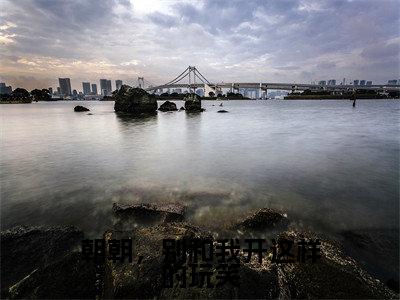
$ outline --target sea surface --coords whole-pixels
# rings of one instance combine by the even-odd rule
[[[388,229],[399,232],[399,120],[400,102],[393,100],[359,100],[355,109],[348,100],[301,100],[289,101],[270,100],[266,101],[223,101],[223,109],[230,111],[224,114],[217,113],[220,101],[202,101],[206,111],[199,114],[188,114],[183,111],[164,113],[145,118],[136,118],[115,115],[112,102],[86,101],[43,102],[28,104],[1,105],[1,228],[5,229],[17,225],[76,225],[92,236],[98,236],[113,224],[111,210],[113,202],[181,202],[188,205],[188,217],[191,222],[217,231],[257,208],[269,207],[281,210],[298,226],[325,232],[339,232],[343,230]],[[74,106],[79,104],[88,107],[93,115],[73,112]],[[180,101],[176,101],[179,107],[184,104]]]

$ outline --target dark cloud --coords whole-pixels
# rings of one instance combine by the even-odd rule
[[[188,65],[196,65],[213,80],[276,80],[296,81],[316,79],[320,76],[335,78],[363,77],[376,81],[385,81],[399,75],[400,14],[397,0],[354,0],[265,0],[255,1],[229,0],[181,2],[182,1],[139,2],[124,0],[67,0],[39,0],[11,1],[4,0],[5,9],[1,16],[4,22],[15,23],[14,27],[9,26],[1,32],[7,41],[2,47],[3,66],[8,70],[19,67],[19,72],[35,73],[35,66],[42,63],[41,56],[56,61],[56,70],[61,65],[78,61],[77,66],[82,65],[82,70],[88,72],[86,62],[92,67],[97,61],[112,76],[134,76],[138,73],[160,82],[170,79]]]

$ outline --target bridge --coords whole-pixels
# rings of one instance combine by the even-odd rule
[[[284,83],[262,82],[258,83],[250,82],[212,83],[205,78],[198,70],[195,66],[189,66],[180,74],[172,80],[162,85],[154,86],[149,86],[145,91],[153,92],[160,90],[172,88],[185,88],[192,92],[199,88],[204,88],[204,94],[207,95],[210,91],[217,93],[223,89],[228,89],[232,92],[240,91],[238,89],[252,89],[260,91],[260,95],[264,92],[266,93],[268,89],[274,90],[301,91],[305,90],[343,92],[347,92],[361,90],[370,90],[378,92],[391,92],[395,91],[400,92],[400,85],[338,85],[324,85],[300,83]],[[144,83],[143,77],[139,77],[143,81]]]

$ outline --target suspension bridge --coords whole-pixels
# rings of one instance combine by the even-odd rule
[[[259,95],[266,94],[268,90],[283,90],[295,92],[296,91],[312,90],[316,91],[320,90],[322,91],[345,92],[360,90],[370,90],[378,92],[390,92],[395,91],[400,92],[400,85],[347,85],[327,85],[298,83],[284,83],[262,82],[234,82],[226,83],[222,82],[218,83],[213,83],[206,79],[195,66],[188,66],[185,70],[172,80],[162,85],[152,85],[142,77],[138,77],[138,86],[149,92],[163,91],[165,89],[185,88],[191,93],[196,91],[199,87],[204,89],[204,94],[207,95],[211,92],[215,94],[222,93],[222,89],[226,89],[232,92],[239,92],[240,89],[251,89],[259,91]],[[145,86],[147,82],[147,88]]]

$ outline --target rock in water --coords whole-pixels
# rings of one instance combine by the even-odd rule
[[[201,101],[198,95],[194,94],[190,94],[183,99],[185,102],[185,110],[188,112],[201,112],[205,110],[201,107]]]
[[[182,111],[186,109],[182,106],[179,110]]]
[[[220,110],[216,112],[220,113],[228,113],[228,111],[224,110]]]
[[[35,270],[43,267],[54,262],[70,252],[70,250],[79,245],[83,237],[83,232],[72,226],[62,227],[23,227],[19,226],[2,232],[1,233],[1,298],[5,298],[8,292],[8,288],[20,281]]]
[[[244,220],[239,222],[235,226],[235,228],[241,228],[247,230],[261,230],[270,229],[268,230],[283,228],[287,227],[289,225],[289,221],[285,215],[281,213],[268,208],[260,209]]]
[[[168,101],[167,101],[162,104],[161,104],[159,109],[157,109],[164,112],[171,111],[177,111],[177,107],[175,103]]]
[[[186,208],[185,206],[177,203],[161,204],[137,204],[127,205],[115,203],[113,205],[113,211],[116,216],[123,222],[131,220],[137,224],[142,225],[158,224],[166,222],[180,222],[184,220]]]
[[[144,90],[140,88],[133,88],[126,85],[123,85],[118,91],[114,93],[114,98],[115,100],[114,111],[119,112],[137,114],[152,114],[156,113],[158,106],[157,102],[155,97],[151,95]]]
[[[81,112],[90,111],[89,109],[83,106],[77,105],[79,106],[75,106],[74,109],[75,112]]]

